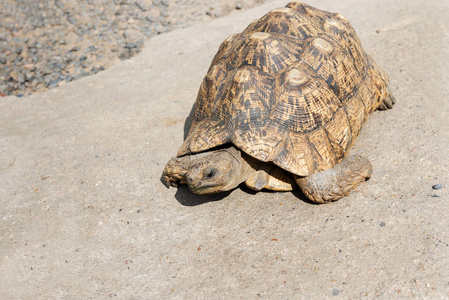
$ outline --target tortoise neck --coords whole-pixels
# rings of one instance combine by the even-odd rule
[[[250,156],[244,152],[237,148],[233,146],[231,146],[231,147],[220,150],[221,151],[225,151],[235,158],[235,159],[238,163],[240,168],[239,172],[235,173],[239,173],[241,177],[239,181],[244,182],[256,172],[262,162]]]

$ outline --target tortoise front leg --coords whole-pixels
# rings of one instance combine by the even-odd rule
[[[271,164],[262,163],[254,172],[245,182],[248,187],[256,191],[260,191],[262,189],[266,189],[276,191],[291,191],[297,188],[295,181],[283,170],[276,166]]]
[[[377,109],[380,110],[385,110],[392,109],[394,104],[396,103],[396,99],[395,98],[389,90],[387,96],[379,105]]]
[[[372,167],[370,162],[365,157],[356,155],[345,158],[338,164],[331,169],[304,177],[297,177],[295,178],[298,185],[304,194],[311,200],[317,203],[326,203],[337,200],[348,195],[350,191],[366,180],[369,179],[372,173]]]
[[[186,184],[186,179],[185,177],[189,169],[189,166],[191,162],[190,156],[185,156],[181,157],[175,157],[170,160],[167,164],[163,172],[163,178],[165,183],[167,187],[172,186],[176,187],[179,184]]]

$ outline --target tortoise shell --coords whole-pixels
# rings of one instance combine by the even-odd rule
[[[230,142],[249,155],[263,162],[271,162],[284,169],[297,175],[304,176],[329,169],[342,160],[349,151],[367,118],[387,96],[388,76],[363,49],[354,29],[342,15],[323,11],[299,2],[291,2],[286,7],[273,10],[261,18],[254,21],[241,33],[230,36],[221,44],[199,89],[189,133],[177,156],[204,151]]]

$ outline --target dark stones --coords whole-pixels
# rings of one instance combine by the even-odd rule
[[[59,0],[22,1],[0,1],[0,24],[6,30],[0,30],[0,94],[11,95],[27,95],[60,85],[62,81],[69,82],[82,77],[100,72],[111,65],[116,58],[127,59],[141,51],[144,39],[180,27],[184,27],[191,23],[207,19],[206,12],[213,10],[212,18],[218,15],[218,11],[230,12],[224,7],[235,7],[239,9],[253,6],[264,0],[254,0],[244,3],[237,0],[223,0],[219,4],[204,0],[187,1],[181,0],[85,0],[79,1]]]

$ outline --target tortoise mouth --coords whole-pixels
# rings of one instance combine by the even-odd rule
[[[203,184],[199,183],[198,185],[188,184],[190,191],[196,194],[208,194],[217,193],[225,191],[226,190],[218,189],[214,189],[217,188],[217,185],[211,184]]]

